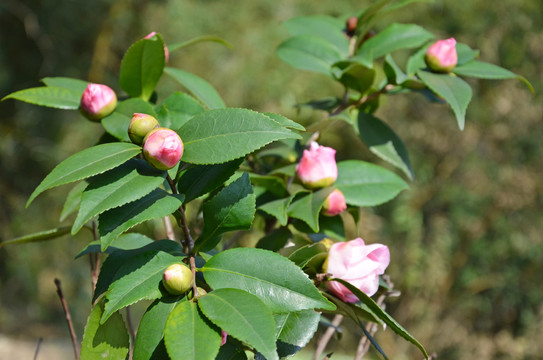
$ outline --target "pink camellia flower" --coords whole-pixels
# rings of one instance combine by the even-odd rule
[[[360,237],[350,241],[334,243],[329,250],[329,254],[324,266],[324,271],[332,275],[332,277],[341,279],[350,283],[369,296],[371,296],[377,292],[379,285],[379,275],[383,274],[390,261],[390,256],[388,247],[381,244],[376,244],[366,245]],[[329,291],[346,302],[351,303],[358,301],[357,297],[343,285],[338,282],[328,281],[326,285]]]
[[[166,45],[164,45],[164,49],[165,61],[168,62],[169,58],[169,51]],[[143,38],[145,39],[149,39],[156,35],[156,32],[152,32]]]
[[[87,119],[94,121],[98,121],[112,113],[114,111],[117,104],[117,98],[115,92],[108,86],[100,84],[89,83],[83,93],[80,102],[79,110]]]
[[[181,139],[177,133],[170,129],[160,127],[150,131],[146,136],[143,142],[143,155],[147,162],[157,169],[166,170],[173,168],[181,159],[183,152],[183,144]]]
[[[312,142],[310,146],[309,150],[304,150],[303,155],[296,169],[298,177],[304,185],[310,188],[319,188],[329,186],[333,184],[337,178],[338,172],[335,156],[336,151],[332,148],[318,145],[316,142]]]
[[[346,201],[343,193],[340,190],[336,189],[331,193],[329,194],[323,205],[323,213],[328,216],[334,216],[339,214],[344,211],[347,207]]]
[[[453,37],[445,40],[440,40],[432,44],[427,50],[425,57],[425,61],[429,68],[437,72],[450,72],[457,65],[458,59],[456,48],[456,41]]]
[[[223,346],[226,343],[228,334],[223,330],[222,329],[221,336],[221,344],[219,345]]]

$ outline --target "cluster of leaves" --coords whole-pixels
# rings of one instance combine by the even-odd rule
[[[85,359],[126,357],[131,343],[120,310],[142,300],[153,300],[141,320],[134,343],[134,359],[170,358],[175,359],[246,359],[245,351],[253,351],[259,359],[277,359],[290,356],[306,345],[318,328],[322,311],[345,314],[362,327],[361,319],[385,325],[415,345],[427,356],[424,347],[364,293],[340,279],[361,301],[350,305],[321,290],[319,273],[328,253],[321,240],[348,241],[359,207],[379,205],[390,200],[409,186],[403,178],[382,167],[355,159],[338,162],[338,177],[334,186],[312,191],[302,186],[295,178],[296,163],[305,145],[314,138],[301,125],[280,115],[227,107],[211,84],[190,72],[166,66],[163,38],[159,35],[138,41],[129,48],[121,63],[119,85],[126,95],[112,114],[100,120],[105,133],[95,146],[72,155],[57,166],[32,193],[27,206],[42,192],[61,185],[76,183],[66,200],[61,216],[61,222],[78,212],[70,226],[20,238],[15,243],[44,240],[86,228],[93,230],[95,238],[78,256],[106,254],[93,296],[93,307],[85,330],[81,355]],[[276,49],[280,59],[297,68],[324,74],[344,85],[345,95],[303,104],[348,122],[373,153],[397,167],[410,180],[414,175],[404,143],[386,123],[374,116],[381,96],[407,92],[422,92],[432,100],[448,102],[463,129],[466,108],[471,98],[471,87],[456,75],[496,79],[519,77],[505,69],[475,60],[479,53],[463,44],[458,45],[459,62],[453,74],[435,74],[425,68],[424,53],[433,35],[416,25],[393,24],[376,34],[369,33],[377,19],[413,1],[378,1],[358,15],[356,28],[351,35],[344,32],[345,19],[317,16],[295,18],[284,23],[292,35]],[[134,112],[156,116],[161,126],[177,131],[185,146],[181,164],[168,171],[155,170],[140,158],[141,147],[130,143],[126,129]],[[76,110],[87,82],[75,79],[52,77],[42,79],[45,86],[18,91],[5,97],[54,108]],[[196,283],[207,291],[207,295],[170,296],[161,284],[162,274],[169,265],[190,259],[195,261]],[[183,232],[181,244],[170,240],[155,240],[131,231],[136,225],[173,215]],[[261,225],[265,234],[253,248],[229,248],[230,232],[246,230]],[[334,187],[342,191],[350,210],[340,216],[326,217],[321,215],[322,206]],[[154,90],[164,72],[178,82],[189,92],[176,92],[161,100]],[[414,49],[404,70],[394,62],[391,52]],[[200,217],[188,224],[183,211],[190,202],[197,204]],[[202,40],[222,41],[211,36],[168,46],[170,53]],[[229,334],[227,343],[221,347],[221,329]]]

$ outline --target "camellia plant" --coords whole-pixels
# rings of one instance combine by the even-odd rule
[[[367,244],[352,230],[360,207],[372,207],[394,199],[415,177],[404,142],[388,124],[374,115],[382,97],[403,93],[422,93],[430,100],[450,105],[460,129],[464,129],[466,109],[473,93],[463,77],[501,79],[522,78],[508,70],[478,60],[479,52],[452,39],[436,41],[432,34],[418,25],[393,23],[383,28],[378,23],[383,16],[414,1],[379,0],[355,16],[336,18],[325,16],[298,17],[283,23],[292,35],[276,48],[279,57],[294,68],[316,72],[342,84],[343,94],[298,105],[326,112],[328,117],[347,122],[372,152],[398,170],[399,174],[380,166],[359,160],[336,161],[334,148],[319,143],[319,132],[308,133],[303,126],[279,114],[227,107],[216,90],[205,80],[187,71],[166,66],[167,58],[181,48],[202,41],[222,39],[207,36],[167,47],[161,35],[155,32],[135,42],[125,54],[120,65],[118,94],[108,86],[70,78],[44,77],[44,86],[19,91],[3,97],[59,109],[76,110],[103,127],[105,134],[93,146],[72,155],[55,167],[30,196],[27,207],[45,190],[74,183],[59,218],[70,225],[1,243],[5,245],[50,239],[89,228],[94,237],[76,257],[90,256],[94,294],[80,350],[72,334],[76,356],[82,359],[211,359],[246,359],[252,353],[255,359],[275,360],[290,357],[307,345],[320,325],[328,329],[319,340],[315,357],[321,359],[331,334],[347,316],[364,332],[363,340],[385,356],[373,336],[378,328],[387,328],[415,345],[426,359],[429,353],[414,337],[383,310],[385,298],[396,293],[385,274],[394,245]],[[120,311],[142,300],[151,301],[136,331],[129,331]],[[169,239],[154,239],[137,231],[139,223],[163,221]],[[163,74],[172,78],[186,88],[161,99],[154,90]],[[237,240],[244,231],[262,234],[254,247],[236,247]],[[397,51],[411,54],[401,66],[393,58]]]

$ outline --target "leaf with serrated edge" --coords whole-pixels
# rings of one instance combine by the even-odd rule
[[[79,212],[72,228],[72,235],[79,231],[84,224],[93,217],[112,208],[118,207],[130,202],[134,201],[148,194],[162,184],[167,173],[150,167],[144,160],[138,159],[131,159],[125,163],[104,173],[89,179],[89,185],[83,193]]]
[[[88,148],[69,157],[54,168],[46,177],[34,191],[24,207],[28,207],[33,200],[40,194],[46,190],[62,185],[77,181],[102,173],[119,165],[138,154],[142,149],[138,146],[133,144],[123,143],[107,143]]]
[[[46,77],[40,80],[47,86],[50,87],[60,87],[68,89],[75,91],[79,93],[81,98],[84,91],[87,87],[89,83],[85,81],[73,78],[61,77]]]
[[[125,233],[119,237],[106,249],[105,253],[110,254],[116,251],[123,250],[132,250],[136,249],[141,248],[154,242],[152,239],[142,234],[136,233]],[[76,259],[84,255],[91,253],[101,253],[100,241],[96,240],[91,242],[76,255],[75,258]]]
[[[321,209],[328,196],[333,190],[332,188],[326,188],[310,193],[291,203],[286,213],[291,217],[302,220],[310,226],[312,230],[316,232],[319,231],[319,224],[318,220]]]
[[[251,248],[237,248],[221,252],[211,258],[201,269],[207,282],[213,289],[226,288],[235,288],[249,292],[258,297],[275,313],[289,312],[315,308],[330,309],[336,308],[324,298],[305,273],[291,261],[276,253],[266,250]]]
[[[293,355],[304,347],[311,339],[317,330],[320,318],[320,314],[312,310],[306,310],[302,311],[275,315],[277,346],[278,355],[282,358]]]
[[[266,115],[246,109],[229,108],[212,110],[196,115],[181,127],[178,132],[183,140],[184,146],[183,161],[188,163],[201,164],[211,164],[222,163],[242,157],[274,141],[282,139],[300,139],[299,135],[281,125]]]
[[[19,244],[34,242],[38,242],[50,240],[60,237],[69,233],[69,226],[64,226],[66,227],[61,227],[53,229],[43,231],[27,235],[13,239],[0,242],[0,248],[6,245]]]
[[[287,224],[288,218],[287,214],[287,210],[290,205],[296,194],[294,194],[286,198],[275,200],[264,204],[258,207],[258,209],[263,211],[272,216],[276,217],[281,225],[284,226]]]
[[[105,323],[100,324],[100,319],[102,315],[102,301],[94,306],[86,324],[81,347],[80,360],[108,359],[115,360],[123,360],[128,356],[129,348],[129,337],[122,316],[118,313],[113,314]]]
[[[62,87],[48,87],[39,87],[26,89],[15,92],[8,95],[3,98],[2,101],[10,98],[36,105],[67,110],[75,110],[79,108],[81,96],[80,92]]]
[[[211,321],[232,336],[250,345],[265,356],[269,360],[279,360],[276,350],[275,337],[275,323],[271,312],[259,298],[247,292],[238,289],[222,288],[211,292],[199,299],[198,304],[205,316]]]
[[[168,353],[172,360],[214,360],[219,350],[221,341],[221,335],[218,329],[214,325],[210,324],[206,318],[202,316],[196,304],[188,301],[181,303],[173,310],[168,319],[164,331],[164,339]]]
[[[119,278],[110,285],[106,297],[106,301],[104,312],[101,319],[101,323],[105,322],[111,314],[118,310],[141,300],[152,300],[161,297],[162,293],[160,289],[162,277],[165,269],[170,265],[181,261],[182,257],[177,257],[164,252],[146,252],[133,258],[132,261],[126,263],[119,268],[116,275]]]
[[[83,192],[88,185],[88,182],[82,181],[72,188],[68,194],[62,210],[60,216],[59,221],[62,222],[70,215],[78,209],[81,202],[81,199]]]
[[[226,106],[220,95],[212,85],[200,77],[184,70],[167,67],[165,69],[165,73],[169,75],[185,87],[198,99],[207,107],[210,109],[216,109],[225,108]]]
[[[170,215],[182,205],[184,196],[182,195],[172,195],[160,189],[157,189],[144,197],[131,203],[107,211],[99,215],[99,231],[101,238],[103,252],[110,244],[114,240],[125,231],[145,221]]]

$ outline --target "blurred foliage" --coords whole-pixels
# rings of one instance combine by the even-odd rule
[[[540,0],[504,0],[499,2],[446,0],[414,5],[390,16],[390,21],[415,22],[444,38],[451,36],[481,50],[481,60],[496,63],[528,78],[537,91],[533,97],[519,81],[471,81],[475,95],[468,109],[466,130],[461,133],[447,107],[428,103],[421,97],[398,95],[391,97],[378,115],[403,136],[411,155],[416,177],[411,189],[391,204],[361,211],[360,235],[368,242],[388,243],[393,257],[388,271],[403,296],[389,303],[389,311],[432,352],[437,352],[440,359],[537,359],[543,351],[543,294],[540,276],[543,272],[543,201],[541,151],[543,100],[543,6]],[[161,32],[167,42],[174,43],[202,35],[219,35],[234,45],[234,50],[211,43],[194,45],[171,55],[171,63],[195,73],[214,84],[229,106],[279,112],[308,125],[322,115],[294,108],[294,104],[329,94],[332,83],[323,76],[297,71],[280,62],[273,50],[288,35],[279,23],[294,16],[316,14],[338,15],[355,13],[370,1],[316,1],[302,0],[277,1],[157,0],[97,0],[85,2],[70,0],[2,0],[0,8],[0,95],[38,85],[38,80],[46,76],[69,76],[108,84],[118,91],[114,78],[118,75],[120,59],[128,45],[152,31]],[[45,109],[10,100],[0,103],[0,172],[0,240],[55,227],[68,186],[47,192],[25,211],[24,204],[32,190],[57,163],[98,139],[99,130],[76,113]],[[79,335],[89,311],[90,287],[88,264],[84,259],[72,259],[91,237],[83,232],[74,238],[66,237],[49,242],[0,248],[0,331],[34,337],[67,334],[53,283],[54,276],[62,279]],[[338,159],[352,157],[353,147],[362,145],[342,122],[329,122],[322,135],[327,143],[338,147]],[[394,359],[418,357],[405,341],[381,331],[376,337]],[[158,86],[168,91],[177,85],[166,80]],[[344,338],[337,346],[349,350]],[[162,233],[161,223],[150,230]],[[377,161],[369,152],[366,158]]]

